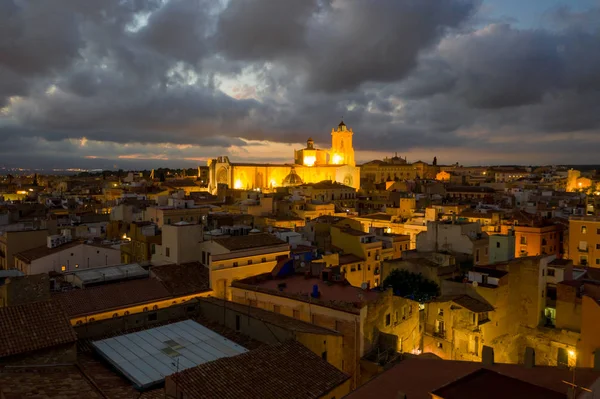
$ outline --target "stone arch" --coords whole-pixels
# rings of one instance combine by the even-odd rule
[[[223,167],[221,167],[217,173],[217,183],[222,184],[228,184],[228,172],[227,168]]]

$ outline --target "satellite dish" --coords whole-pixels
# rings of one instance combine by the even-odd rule
[[[473,287],[477,287],[478,286],[478,282],[477,281],[473,281],[472,283]]]

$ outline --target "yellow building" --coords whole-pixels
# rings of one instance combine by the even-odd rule
[[[593,183],[591,179],[581,176],[581,172],[577,170],[571,169],[568,172],[566,190],[568,192],[572,192],[583,191],[587,190],[591,188]]]
[[[574,217],[569,218],[569,254],[575,265],[586,265],[592,267],[600,267],[600,217],[592,216]]]
[[[269,234],[254,234],[243,236],[236,236],[213,239],[209,241],[205,241],[200,244],[201,262],[209,268],[211,287],[216,297],[226,299],[231,298],[230,286],[233,281],[265,273],[271,273],[278,263],[288,261],[290,252],[289,244]]]
[[[341,273],[345,276],[347,281],[353,286],[360,287],[364,284],[368,287],[378,287],[381,283],[381,264],[384,259],[392,259],[394,256],[394,246],[387,242],[383,242],[377,239],[374,234],[366,233],[362,231],[342,226],[332,226],[331,232],[332,244],[333,246],[342,250],[344,254],[339,257],[339,264],[341,267]],[[396,243],[397,247],[401,243]]]
[[[14,256],[18,253],[41,246],[47,245],[48,230],[44,229],[42,230],[30,230],[6,231],[0,235],[0,269],[13,269],[15,266],[15,260]]]
[[[150,261],[152,257],[156,252],[156,246],[162,244],[162,236],[156,225],[150,222],[134,222],[130,224],[129,232],[126,236],[130,241],[129,243],[121,245],[121,262],[125,264],[132,263],[137,263]]]
[[[420,160],[411,164],[396,155],[391,158],[385,158],[383,161],[379,160],[374,160],[361,165],[361,178],[375,183],[379,183],[389,181],[394,181],[413,180],[417,178],[422,179],[434,179],[439,171],[435,157],[432,166]]]
[[[178,265],[170,264],[151,268],[150,272],[151,278],[130,280],[52,294],[52,298],[61,305],[69,317],[71,324],[75,326],[142,313],[148,313],[148,321],[155,321],[156,311],[179,304],[185,303],[195,298],[209,296],[212,292],[209,287],[208,273],[205,267],[197,262]]]
[[[209,173],[209,183],[208,188],[210,192],[216,193],[219,184],[226,185],[230,188],[239,189],[259,189],[272,188],[325,181],[334,181],[358,189],[360,184],[360,169],[355,163],[352,141],[353,131],[342,122],[331,131],[332,139],[332,148],[328,151],[314,148],[314,140],[308,139],[306,148],[295,151],[294,158],[294,164],[269,164],[231,163],[226,155],[208,161]]]
[[[442,171],[438,173],[437,172],[435,179],[435,180],[442,181],[446,181],[446,182],[450,181],[450,177],[451,177],[450,173],[446,171]]]
[[[320,326],[334,329],[343,335],[344,349],[340,369],[352,376],[352,388],[354,389],[362,383],[369,372],[363,368],[362,358],[369,355],[386,352],[416,352],[420,346],[419,319],[418,303],[408,299],[392,295],[391,291],[382,292],[365,290],[352,286],[327,282],[317,278],[307,278],[299,274],[281,279],[273,279],[262,276],[234,282],[231,288],[233,301],[278,313]],[[379,338],[385,335],[385,340]]]

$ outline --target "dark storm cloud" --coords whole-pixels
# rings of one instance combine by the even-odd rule
[[[218,48],[227,56],[237,59],[253,60],[280,59],[291,69],[306,75],[307,84],[314,90],[321,91],[353,90],[365,82],[390,82],[403,78],[415,65],[419,52],[435,43],[444,33],[446,28],[457,27],[474,12],[477,1],[455,0],[414,0],[369,2],[361,0],[351,0],[329,4],[315,1],[299,0],[284,2],[273,0],[232,1],[222,14],[217,39]]]
[[[55,159],[92,165],[123,155],[122,162],[143,163],[147,159],[203,158],[237,148],[239,156],[253,157],[253,150],[244,139],[301,144],[311,135],[319,146],[328,146],[330,129],[343,117],[353,129],[356,150],[394,152],[430,148],[506,154],[526,151],[517,139],[546,140],[543,148],[555,157],[555,149],[576,148],[567,137],[575,132],[585,132],[581,139],[589,144],[578,150],[581,158],[594,156],[591,136],[600,126],[600,60],[597,9],[577,14],[564,7],[547,12],[545,29],[516,29],[509,20],[494,24],[478,11],[479,0],[289,0],[235,0],[227,2],[208,0],[109,0],[92,2],[57,0],[52,2],[0,0],[0,148],[3,160],[35,159],[43,164]],[[83,137],[95,143],[82,147],[73,140]]]
[[[285,55],[293,55],[297,52],[307,50],[306,36],[309,20],[322,8],[318,0],[291,0],[287,1],[273,0],[240,0],[230,2],[228,6],[219,17],[218,30],[215,38],[217,46],[227,57],[240,60],[269,60]]]

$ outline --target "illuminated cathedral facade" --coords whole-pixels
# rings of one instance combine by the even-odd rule
[[[360,168],[356,166],[352,141],[353,131],[342,122],[331,130],[332,144],[329,150],[315,148],[314,141],[310,137],[305,148],[294,151],[294,162],[289,164],[273,164],[231,163],[226,155],[208,161],[209,173],[209,190],[214,193],[220,184],[237,189],[273,189],[279,187],[286,187],[331,180],[358,189],[360,182]]]

